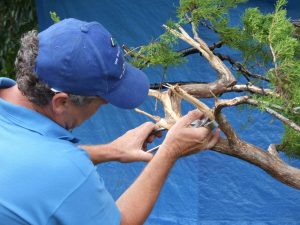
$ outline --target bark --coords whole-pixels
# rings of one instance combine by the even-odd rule
[[[219,142],[212,150],[217,152],[235,157],[241,159],[261,168],[273,177],[279,181],[287,185],[295,188],[300,190],[300,169],[296,168],[290,166],[280,159],[276,151],[271,153],[273,151],[266,152],[259,148],[255,146],[237,139],[234,145],[230,145],[227,139],[221,139]]]

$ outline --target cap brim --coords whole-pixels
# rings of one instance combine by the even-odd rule
[[[101,96],[110,103],[118,107],[126,109],[132,109],[137,107],[143,103],[146,98],[148,94],[150,85],[147,77],[145,73],[138,69],[132,66],[128,63],[126,63],[126,70],[124,76],[121,81],[117,88],[107,94]]]

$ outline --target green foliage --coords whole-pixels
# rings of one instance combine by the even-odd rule
[[[180,0],[180,5],[177,10],[177,14],[179,19],[179,23],[187,23],[190,21],[185,17],[187,16],[191,17],[192,21],[194,22],[198,22],[201,20],[207,20],[213,23],[221,19],[228,14],[228,10],[231,8],[234,8],[240,3],[246,2],[246,0],[191,0]]]
[[[134,57],[132,63],[134,65],[139,68],[142,68],[146,66],[158,66],[156,65],[162,66],[165,70],[169,66],[173,66],[185,61],[178,52],[172,49],[176,46],[177,42],[177,38],[168,31],[160,36],[157,40],[145,46],[142,46],[139,50],[134,53]],[[172,21],[168,21],[168,25],[172,27],[176,25]]]
[[[281,97],[284,102],[283,107],[285,107],[284,115],[293,121],[297,124],[300,124],[300,116],[294,113],[293,112],[293,108],[300,105],[300,61],[297,52],[300,46],[300,41],[294,37],[295,28],[286,16],[286,11],[282,8],[287,2],[284,0],[279,0],[276,5],[275,12],[272,19],[272,23],[269,29],[269,33],[268,38],[270,49],[273,53],[273,60],[274,68],[270,69],[268,76],[271,80],[271,83],[274,89]],[[286,131],[283,138],[283,144],[286,148],[284,150],[295,155],[300,156],[300,134],[288,127],[286,127]]]
[[[300,133],[291,128],[287,126],[285,126],[285,133],[282,140],[283,144],[282,143],[283,149],[282,149],[288,156],[292,157],[296,157],[299,158],[300,141]],[[298,125],[299,123],[300,121],[298,121]]]
[[[0,27],[1,32],[0,39],[0,64],[1,76],[14,77],[14,63],[17,52],[19,48],[19,40],[22,34],[27,31],[34,29],[37,29],[37,21],[35,9],[35,0],[29,0],[28,1],[22,0],[12,0],[10,1],[6,0],[4,1],[0,1],[0,18],[1,16]]]
[[[242,55],[243,60],[243,64],[249,67],[257,62],[259,62],[264,65],[271,59],[271,55],[267,48],[265,48],[265,43],[262,42],[254,37],[252,33],[256,34],[247,23],[253,19],[249,16],[251,9],[250,8],[247,14],[247,11],[243,19],[244,23],[244,27],[235,26],[237,27],[230,27],[228,19],[224,18],[217,23],[214,23],[214,26],[218,33],[223,43],[231,48],[239,51]]]
[[[55,13],[57,12],[54,12],[50,11],[50,16],[53,22],[56,23],[60,21],[60,17]]]
[[[246,2],[246,0],[205,0],[207,1],[199,0],[180,0],[180,5],[177,10],[178,23],[170,20],[165,24],[171,28],[176,28],[177,24],[182,24],[191,22],[187,19],[186,15],[190,16],[192,20],[198,22],[201,20],[208,20],[213,23],[220,20],[228,15],[228,9],[236,7],[238,3]],[[142,46],[139,50],[135,52],[134,58],[132,62],[136,67],[142,68],[146,66],[157,65],[161,65],[164,69],[171,65],[178,65],[178,64],[186,61],[181,56],[174,48],[177,43],[177,38],[169,32],[163,34],[155,41],[146,46]]]
[[[183,3],[179,11],[181,20],[184,20],[184,14],[190,13],[193,21],[202,19],[211,21],[209,22],[219,35],[221,41],[228,46],[240,52],[243,57],[243,64],[248,68],[257,64],[262,68],[268,70],[266,76],[271,80],[270,86],[279,96],[255,96],[253,97],[261,102],[263,102],[259,108],[264,111],[268,107],[272,107],[272,105],[276,105],[282,108],[279,112],[289,119],[300,125],[300,121],[299,116],[293,112],[293,108],[300,105],[300,62],[299,58],[300,42],[295,36],[296,32],[295,28],[291,22],[284,7],[288,2],[285,0],[278,0],[273,13],[264,14],[257,8],[250,8],[246,10],[242,18],[242,24],[237,26],[230,26],[227,14],[228,9],[233,6],[230,0],[217,16],[216,14],[218,5],[210,6],[213,1],[182,1]],[[291,156],[295,156],[300,157],[300,133],[286,126],[286,131],[283,137],[283,142],[284,150]],[[202,7],[202,9],[197,9],[197,7]]]

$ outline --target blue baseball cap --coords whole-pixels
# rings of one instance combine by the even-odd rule
[[[38,34],[39,46],[38,54],[36,60],[35,71],[40,80],[48,84],[50,88],[71,94],[85,96],[99,96],[114,105],[121,108],[130,109],[137,107],[144,101],[147,96],[149,88],[149,81],[146,75],[140,70],[125,62],[122,50],[108,31],[99,22],[86,22],[71,18],[60,21]]]

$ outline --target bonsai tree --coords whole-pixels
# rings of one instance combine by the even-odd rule
[[[261,168],[279,181],[300,190],[300,170],[287,164],[280,158],[278,151],[282,151],[290,157],[300,157],[300,59],[299,22],[288,19],[285,7],[287,0],[278,0],[273,13],[264,14],[257,8],[248,8],[244,13],[239,24],[235,26],[230,25],[229,11],[246,0],[181,0],[177,9],[177,19],[169,21],[163,25],[165,31],[159,38],[147,45],[136,48],[123,47],[132,63],[142,69],[146,67],[161,65],[165,74],[169,66],[179,66],[187,60],[186,56],[196,54],[204,58],[209,65],[216,71],[217,76],[213,82],[203,82],[199,81],[190,83],[174,82],[170,83],[164,82],[153,86],[148,94],[161,102],[164,110],[164,117],[159,117],[138,109],[136,111],[145,114],[155,121],[162,127],[169,129],[181,116],[181,100],[189,102],[205,114],[208,119],[216,121],[224,135],[215,147],[210,150],[229,155],[246,161]],[[229,107],[235,107],[242,105],[250,105],[272,115],[282,122],[285,130],[282,139],[282,143],[269,143],[268,149],[262,149],[241,139],[230,123],[222,113],[222,109]],[[207,44],[200,32],[208,28],[217,34],[218,41],[211,45]],[[240,54],[239,61],[230,55],[226,55],[221,52],[229,48],[234,55]],[[222,95],[229,92],[238,93],[237,97],[229,99]],[[201,100],[211,98],[214,103],[211,108]],[[191,47],[180,49],[180,42],[184,42]]]

